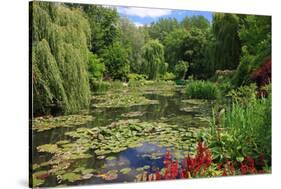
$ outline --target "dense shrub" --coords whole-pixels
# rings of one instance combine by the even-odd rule
[[[90,53],[89,54],[89,59],[88,66],[89,76],[90,80],[92,78],[97,80],[101,80],[103,77],[103,75],[105,71],[105,67],[104,62],[103,64],[101,57],[100,59],[97,55]]]
[[[144,85],[144,81],[140,80],[141,81],[133,80],[129,80],[128,85],[131,89],[135,89]]]
[[[254,81],[257,85],[259,87],[263,86],[271,82],[271,58],[267,58],[262,65],[253,72],[250,77],[252,81]]]
[[[129,76],[128,77],[129,81],[135,80],[134,81],[146,80],[148,78],[146,76],[142,74],[131,73],[127,75]]]
[[[168,81],[169,80],[174,80],[175,79],[175,75],[174,74],[170,72],[167,72],[162,76],[162,80]]]
[[[188,62],[182,61],[178,61],[178,62],[175,66],[175,71],[176,79],[180,80],[184,79],[189,66]]]
[[[191,81],[186,84],[186,86],[185,90],[186,94],[189,98],[204,99],[216,99],[220,97],[220,92],[216,84],[208,81]]]
[[[116,42],[107,48],[102,50],[102,51],[101,57],[103,58],[105,66],[106,66],[106,74],[112,78],[112,79],[125,80],[127,79],[127,75],[129,74],[130,66],[128,60],[128,52],[126,48],[122,46],[123,45],[119,42]]]
[[[109,90],[111,86],[110,83],[110,82],[103,81],[91,80],[91,88],[93,92],[99,93],[103,93]]]
[[[257,98],[255,94],[255,89],[253,92],[253,86],[249,87],[245,87],[232,92],[233,104],[230,110],[226,111],[225,115],[220,118],[222,120],[218,125],[216,119],[218,118],[215,112],[211,124],[211,133],[208,140],[209,142],[209,147],[212,149],[215,159],[230,158],[228,159],[243,161],[245,156],[250,156],[257,158],[261,154],[263,154],[267,164],[271,165],[271,97],[269,94],[268,98]]]

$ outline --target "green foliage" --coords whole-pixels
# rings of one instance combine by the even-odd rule
[[[109,90],[111,85],[110,84],[109,82],[103,81],[91,80],[91,87],[92,91],[96,92],[97,93],[104,93]]]
[[[103,77],[103,75],[105,71],[105,66],[102,59],[100,58],[98,58],[98,56],[94,54],[90,53],[89,54],[88,71],[89,71],[90,79],[92,79],[101,80]]]
[[[35,115],[40,114],[46,114],[55,113],[54,110],[65,113],[75,112],[89,105],[90,93],[89,83],[87,71],[88,53],[87,45],[90,33],[90,30],[88,22],[79,10],[71,10],[59,4],[44,2],[33,2],[32,7],[33,16],[32,23],[32,58],[33,102],[33,110]]]
[[[240,63],[238,67],[237,72],[232,82],[237,86],[241,86],[240,85],[249,83],[249,76],[252,71],[260,66],[265,58],[271,56],[271,17],[267,16],[257,16],[247,15],[240,24],[239,35],[242,45],[242,54]]]
[[[178,62],[175,67],[175,71],[176,79],[181,80],[185,79],[186,73],[188,69],[189,65],[189,63],[184,61],[178,61]]]
[[[148,32],[150,37],[153,39],[157,39],[162,43],[164,39],[167,35],[180,27],[179,23],[178,22],[175,18],[160,18],[157,22],[153,22],[148,28]]]
[[[195,29],[190,30],[187,34],[185,38],[183,46],[184,52],[182,60],[189,62],[189,69],[188,74],[192,73],[193,74],[195,78],[199,78],[199,79],[204,77],[204,75],[208,73],[208,71],[205,63],[208,62],[205,60],[209,57],[206,56],[206,48],[207,42],[206,33],[205,33],[200,30],[195,28]]]
[[[239,161],[240,157],[244,157],[249,156],[256,158],[260,155],[264,155],[269,165],[271,162],[271,95],[267,98],[260,98],[262,99],[254,98],[256,93],[248,94],[251,90],[246,88],[237,90],[237,94],[232,93],[234,97],[233,105],[229,111],[226,111],[225,115],[221,118],[223,122],[218,126],[215,121],[216,117],[215,113],[211,125],[211,132],[209,138],[209,147],[211,147],[214,155],[215,155],[215,159],[220,160],[226,158]],[[242,92],[240,91],[244,91],[245,96],[241,96]],[[247,106],[245,106],[245,102],[247,102]]]
[[[116,10],[98,5],[94,5],[80,4],[80,6],[83,11],[88,19],[90,24],[91,34],[91,42],[90,44],[91,48],[91,52],[92,52],[99,55],[101,54],[103,50],[113,45],[113,43],[114,43],[119,40],[120,34],[120,29],[118,28],[119,16]]]
[[[214,36],[216,40],[215,42],[214,53],[214,61],[216,69],[224,70],[225,69],[235,69],[239,65],[240,57],[241,46],[239,37],[238,33],[239,29],[239,18],[237,15],[233,14],[215,13],[213,16],[213,20],[212,29]]]
[[[177,79],[176,78],[176,76],[171,72],[167,72],[162,76],[162,80],[166,81],[171,80]]]
[[[153,80],[154,80],[160,77],[160,74],[164,74],[167,67],[167,66],[164,61],[164,48],[162,44],[157,40],[152,40],[147,43],[146,43],[142,49],[144,62],[143,63],[144,72],[148,77],[148,79]]]
[[[257,86],[254,84],[250,84],[252,85],[248,85],[237,88],[239,89],[234,89],[229,92],[228,96],[230,96],[232,100],[235,104],[239,104],[241,106],[248,106],[252,104],[256,101],[256,94]]]
[[[183,59],[185,50],[183,45],[184,45],[186,39],[187,33],[184,29],[177,29],[167,35],[164,40],[163,45],[164,43],[165,53],[165,60],[168,62],[169,66],[169,70],[174,70],[175,65],[178,61]]]
[[[112,77],[113,79],[126,80],[130,68],[128,62],[128,54],[127,50],[123,47],[121,43],[117,42],[114,43],[114,44],[106,49],[103,50],[102,53],[101,57],[103,58],[106,68],[106,75]]]
[[[130,81],[139,81],[146,80],[146,76],[141,74],[138,74],[132,73],[128,75],[129,82]]]
[[[186,85],[185,91],[186,95],[190,98],[201,99],[216,99],[220,97],[220,92],[216,84],[208,81],[202,81],[197,80],[189,82]]]
[[[186,16],[181,23],[185,29],[189,29],[196,28],[203,30],[206,30],[210,28],[210,24],[208,20],[203,16],[199,15],[201,16],[192,16],[190,17]]]
[[[127,49],[128,53],[128,59],[130,67],[130,72],[135,73],[140,73],[141,67],[142,62],[141,49],[145,42],[145,35],[143,31],[135,26],[128,18],[121,17],[120,20],[120,26],[121,34],[120,39],[125,48]]]

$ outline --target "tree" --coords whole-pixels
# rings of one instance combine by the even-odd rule
[[[210,28],[210,24],[208,20],[203,16],[199,15],[200,16],[190,16],[192,17],[187,16],[182,20],[181,25],[187,30],[191,30],[189,29],[196,28],[202,30],[206,30]]]
[[[205,71],[204,73],[206,60],[208,58],[206,55],[207,40],[206,39],[206,33],[196,28],[195,28],[188,31],[183,44],[184,54],[182,60],[189,62],[189,66],[188,73],[190,75],[192,75],[197,78],[200,78],[205,75]]]
[[[215,65],[216,69],[236,69],[239,64],[240,59],[241,47],[240,40],[238,35],[239,27],[239,18],[238,16],[234,14],[214,13],[213,16],[213,21],[212,30],[216,41],[215,42],[215,47],[214,45],[215,51],[214,50]]]
[[[248,15],[243,17],[241,20],[239,32],[239,36],[241,40],[242,47],[242,51],[241,60],[236,73],[233,80],[235,85],[239,86],[248,82],[249,82],[250,73],[254,70],[261,66],[266,58],[271,56],[271,16],[258,16]]]
[[[106,68],[106,75],[109,76],[114,79],[122,80],[126,80],[129,72],[130,67],[128,61],[128,53],[126,49],[127,48],[124,48],[120,42],[116,42],[111,46],[110,46],[102,51],[101,56],[103,58]]]
[[[88,45],[90,33],[90,28],[88,22],[83,15],[80,10],[76,9],[71,10],[63,5],[58,3],[40,2],[33,2],[31,9],[33,17],[31,26],[32,36],[32,42],[31,46],[32,56],[33,107],[34,114],[38,115],[54,113],[54,108],[58,112],[66,114],[76,112],[84,108],[88,107],[90,100],[90,92],[89,81],[87,72],[88,52]]]
[[[170,32],[172,32],[177,29],[180,28],[180,24],[178,22],[175,18],[160,18],[157,22],[153,22],[147,29],[148,29],[149,36],[153,39],[158,39],[162,44],[164,39]]]
[[[139,28],[136,27],[129,19],[125,17],[121,17],[120,20],[120,28],[121,34],[120,38],[121,42],[128,52],[128,59],[130,67],[130,71],[133,73],[139,73],[141,69],[142,58],[141,53],[141,49],[145,42],[145,37],[143,32],[144,31]]]
[[[165,66],[164,55],[164,48],[162,44],[157,40],[152,40],[147,43],[146,43],[142,49],[143,57],[144,62],[143,63],[144,72],[148,77],[148,79],[153,80],[157,79],[162,74],[164,74],[162,69],[162,71],[161,72],[161,68],[167,66],[166,64]]]
[[[187,33],[184,29],[178,29],[170,33],[165,37],[164,42],[165,55],[165,59],[168,63],[170,72],[171,71],[174,71],[175,66],[178,61],[183,59],[185,50],[184,48],[184,44],[186,39]]]
[[[175,67],[176,79],[181,80],[185,79],[187,70],[188,70],[189,65],[188,62],[186,62],[181,60],[179,61],[178,61]]]
[[[116,10],[116,9],[104,7],[99,5],[93,5],[81,4],[81,8],[86,15],[89,21],[91,30],[91,51],[95,54],[100,55],[102,50],[112,45],[114,42],[119,40],[120,35],[119,20],[119,16]]]

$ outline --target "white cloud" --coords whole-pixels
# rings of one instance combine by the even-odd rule
[[[134,25],[137,27],[143,27],[144,25],[144,24],[136,22],[134,22]]]
[[[131,16],[136,16],[144,18],[145,17],[153,17],[151,18],[158,17],[168,15],[172,13],[172,11],[171,10],[163,9],[158,9],[146,8],[128,7],[126,8],[122,7],[117,9],[119,13],[120,13]]]

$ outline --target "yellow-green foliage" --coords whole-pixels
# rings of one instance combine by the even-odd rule
[[[165,73],[167,69],[168,65],[164,62],[164,48],[162,44],[157,40],[151,40],[145,44],[142,49],[143,53],[144,63],[143,61],[143,66],[144,72],[147,76],[149,80],[154,80],[158,78],[159,78],[160,75]]]
[[[51,106],[60,104],[61,112],[66,113],[75,112],[89,105],[90,92],[87,69],[89,36],[90,36],[90,29],[88,21],[84,18],[83,14],[77,9],[70,10],[63,5],[57,3],[39,2],[33,2],[32,7],[32,70],[33,92],[33,109],[35,114],[47,114],[51,112]]]

